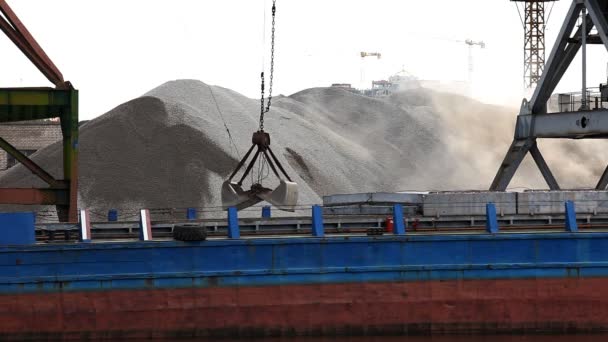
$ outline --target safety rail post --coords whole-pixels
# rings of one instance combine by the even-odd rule
[[[80,234],[80,242],[91,242],[92,238],[91,237],[91,229],[90,218],[88,210],[80,210],[79,220]]]
[[[494,203],[490,202],[486,204],[486,228],[487,232],[494,234],[499,232],[499,228],[496,211],[496,207]]]
[[[262,209],[262,218],[271,218],[271,206],[263,206]]]
[[[238,211],[236,207],[229,207],[228,210],[228,237],[232,239],[239,239],[240,237],[240,229],[238,219]]]
[[[197,212],[196,208],[187,208],[187,214],[186,216],[187,220],[196,220],[197,218]]]
[[[393,207],[393,233],[396,235],[403,235],[406,233],[406,229],[404,217],[403,212],[403,208],[401,204],[395,204]]]
[[[315,237],[323,237],[324,235],[324,229],[323,216],[322,207],[318,205],[313,205],[312,208],[312,235]]]
[[[114,222],[118,221],[118,213],[117,209],[110,209],[108,212],[108,221],[110,222]]]
[[[574,232],[578,231],[578,226],[576,221],[576,217],[575,206],[573,201],[569,200],[565,202],[565,227],[566,231],[570,232]]]
[[[140,212],[140,232],[139,239],[142,241],[151,241],[153,237],[151,228],[152,228],[150,216],[150,213],[148,209],[141,209]]]

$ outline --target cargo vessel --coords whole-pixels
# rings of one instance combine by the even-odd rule
[[[77,227],[64,224],[37,224],[38,244],[4,245],[0,248],[0,308],[0,335],[2,339],[47,339],[288,336],[309,335],[554,332],[575,331],[605,331],[608,326],[607,286],[608,282],[608,210],[603,208],[608,192],[580,192],[497,193],[460,193],[460,198],[470,204],[465,215],[437,214],[442,200],[456,194],[365,194],[327,197],[325,207],[315,206],[310,217],[284,218],[237,218],[228,216],[226,220],[152,221],[144,209],[140,222],[87,222],[86,217]],[[184,222],[206,227],[208,235],[205,241],[192,242],[172,241],[169,232]],[[76,229],[90,242],[48,241],[48,231]],[[336,208],[358,210],[364,197],[369,210],[393,210],[390,221],[385,214],[331,214]],[[23,236],[23,213],[0,217],[5,232],[11,232],[6,223],[13,219],[12,237]],[[130,238],[143,229],[149,230],[138,239]],[[106,234],[125,231],[119,239]]]
[[[0,205],[54,205],[59,223],[37,223],[34,212],[0,214],[0,340],[167,338],[321,335],[558,332],[597,332],[608,330],[608,168],[594,190],[562,191],[536,144],[539,138],[608,138],[607,85],[591,97],[584,80],[581,95],[560,97],[560,112],[547,114],[547,102],[577,51],[588,43],[608,45],[608,0],[573,0],[542,78],[530,102],[524,99],[517,120],[514,139],[488,192],[408,193],[372,193],[329,196],[306,215],[273,218],[265,207],[260,217],[239,217],[237,207],[265,201],[287,210],[296,210],[297,188],[269,148],[270,139],[263,129],[264,109],[263,73],[260,129],[253,136],[252,145],[222,189],[222,195],[233,195],[240,201],[230,205],[223,219],[197,218],[196,208],[187,208],[182,218],[159,218],[153,210],[141,208],[136,221],[120,221],[110,212],[107,221],[91,221],[89,211],[78,206],[78,92],[59,71],[4,1],[0,0],[0,27],[56,88],[0,88],[0,122],[60,119],[62,142],[62,179],[58,179],[1,137],[0,147],[49,186],[45,188],[0,188]],[[530,153],[551,191],[507,192],[507,187],[526,154]],[[253,186],[246,192],[241,185],[261,152],[282,184],[274,190]],[[240,181],[233,178],[257,146],[253,163],[248,165]]]

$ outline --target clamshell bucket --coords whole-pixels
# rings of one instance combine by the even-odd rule
[[[298,196],[298,187],[296,183],[289,181],[281,180],[279,186],[273,191],[269,193],[262,193],[257,196],[262,198],[269,203],[281,210],[294,212],[297,204]]]
[[[297,204],[298,194],[298,187],[296,183],[292,181],[270,148],[270,139],[269,134],[261,130],[253,134],[252,142],[253,144],[231,175],[228,180],[223,183],[222,188],[222,203],[224,208],[235,207],[240,210],[256,204],[264,200],[281,210],[290,211],[294,211]],[[264,187],[259,183],[253,184],[250,190],[243,190],[242,185],[247,176],[251,171],[256,161],[261,154],[281,183],[274,191]],[[257,150],[248,166],[238,182],[233,182],[232,180],[244,165],[256,146]],[[277,172],[277,167],[286,179],[286,180]]]
[[[223,207],[227,208],[230,207],[235,207],[240,210],[254,205],[262,201],[263,200],[254,194],[252,195],[250,191],[244,191],[241,186],[236,183],[228,181],[225,181],[222,186],[221,194]]]

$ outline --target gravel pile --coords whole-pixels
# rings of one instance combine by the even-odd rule
[[[486,105],[460,96],[437,93],[422,89],[397,94],[381,99],[364,97],[338,88],[313,88],[288,96],[276,97],[265,123],[265,130],[271,134],[273,149],[289,173],[300,186],[300,204],[321,203],[321,196],[336,193],[411,190],[487,189],[511,141],[516,110]],[[231,90],[191,80],[169,82],[82,125],[80,129],[80,206],[101,212],[111,208],[172,208],[201,207],[216,208],[221,205],[220,186],[252,143],[251,135],[258,125],[259,101],[245,97]],[[0,178],[0,186],[24,187],[45,186],[19,164]],[[61,174],[61,145],[55,143],[32,158],[58,178]],[[540,177],[527,160],[513,186],[544,187]],[[550,162],[573,148],[569,145],[548,146],[557,157],[546,156]],[[578,179],[598,177],[602,171],[601,167],[578,175]],[[273,187],[279,183],[271,175],[263,184]]]

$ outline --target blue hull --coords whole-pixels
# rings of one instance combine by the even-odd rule
[[[348,282],[405,281],[582,277],[602,277],[608,275],[608,233],[518,233],[490,235],[421,235],[370,237],[280,238],[230,240],[226,239],[192,243],[170,241],[109,243],[92,243],[0,248],[0,293],[181,287],[242,286]]]

